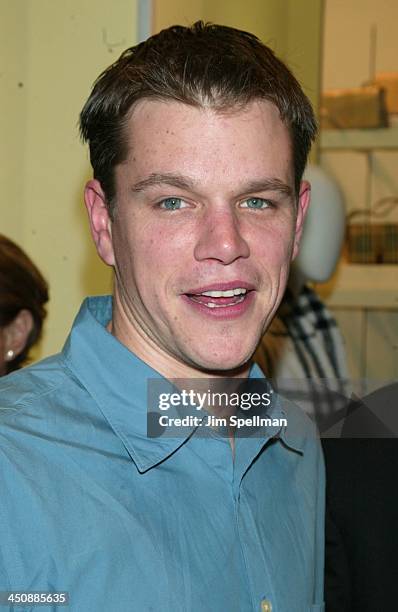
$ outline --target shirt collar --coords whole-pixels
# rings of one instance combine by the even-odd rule
[[[185,437],[174,438],[162,436],[155,438],[147,437],[147,379],[161,379],[165,380],[163,376],[140,359],[105,329],[112,316],[112,296],[101,296],[87,298],[83,303],[77,316],[63,350],[63,357],[68,367],[83,385],[94,400],[135,463],[139,471],[144,472],[165,459],[177,450],[193,432],[194,428],[187,428]],[[285,444],[295,450],[301,451],[300,441],[288,435],[287,428],[283,428],[272,435],[279,435]],[[256,364],[250,370],[250,377],[264,378],[263,374]],[[284,413],[281,406],[277,403],[275,415]]]
[[[286,446],[295,451],[303,453],[305,444],[305,439],[308,434],[304,431],[303,422],[303,416],[300,410],[290,402],[278,394],[273,392],[274,404],[271,416],[280,419],[286,419],[288,425],[282,425],[279,429],[276,435],[281,439]],[[249,373],[251,378],[266,378],[259,366],[254,362]],[[271,385],[268,380],[269,387]]]

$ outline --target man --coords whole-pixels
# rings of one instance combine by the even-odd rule
[[[293,407],[274,397],[268,412],[275,420],[285,415],[288,427],[248,427],[246,435],[224,437],[217,427],[188,426],[180,435],[147,436],[147,382],[153,380],[243,378],[261,376],[250,360],[282,297],[291,259],[295,256],[309,197],[309,184],[300,182],[316,127],[309,102],[286,67],[252,35],[229,28],[198,23],[191,28],[173,27],[128,50],[99,77],[81,115],[81,133],[89,144],[94,177],[86,186],[85,197],[92,234],[100,257],[115,270],[114,296],[85,300],[62,353],[7,380],[1,389],[2,489],[8,491],[0,504],[3,590],[68,591],[70,609],[81,611],[256,611],[299,612],[322,609],[323,537],[323,464],[312,424]]]

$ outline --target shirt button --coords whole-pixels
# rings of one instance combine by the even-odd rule
[[[272,606],[270,601],[265,599],[264,598],[261,602],[261,612],[272,612]]]

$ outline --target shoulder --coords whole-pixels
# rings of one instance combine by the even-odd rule
[[[17,478],[18,466],[24,466],[20,475],[37,473],[33,478],[38,478],[39,473],[43,473],[45,465],[54,466],[54,461],[62,456],[65,445],[71,446],[90,429],[90,422],[87,416],[93,412],[93,402],[91,396],[67,368],[60,354],[5,377],[0,382],[0,478]]]
[[[62,354],[57,354],[33,365],[8,375],[0,379],[0,423],[4,422],[9,416],[21,413],[37,404],[44,405],[54,397],[61,398],[68,388],[79,384],[65,364]]]

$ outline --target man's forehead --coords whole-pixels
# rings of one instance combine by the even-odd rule
[[[174,155],[177,147],[185,146],[196,152],[199,146],[210,146],[212,151],[218,147],[230,145],[238,148],[249,140],[256,140],[254,154],[258,155],[261,149],[270,148],[276,149],[284,146],[291,157],[292,147],[290,131],[281,118],[278,108],[268,100],[256,99],[244,105],[236,105],[227,109],[191,105],[175,100],[155,99],[147,98],[138,102],[132,110],[125,126],[125,142],[128,149],[126,157],[137,159],[137,154],[142,155],[149,151],[161,150],[163,144],[169,151],[170,155]],[[254,142],[249,145],[253,148]]]
[[[291,141],[289,131],[280,118],[279,111],[273,103],[263,100],[255,100],[248,104],[236,106],[225,113],[213,108],[195,107],[178,101],[145,99],[136,105],[126,128],[128,151],[125,162],[121,164],[133,179],[132,185],[138,182],[137,192],[144,186],[160,184],[159,176],[173,175],[173,180],[168,183],[178,187],[187,178],[187,182],[206,182],[216,178],[221,185],[227,176],[230,184],[273,181],[291,185],[293,178]],[[186,178],[177,182],[178,175]]]

